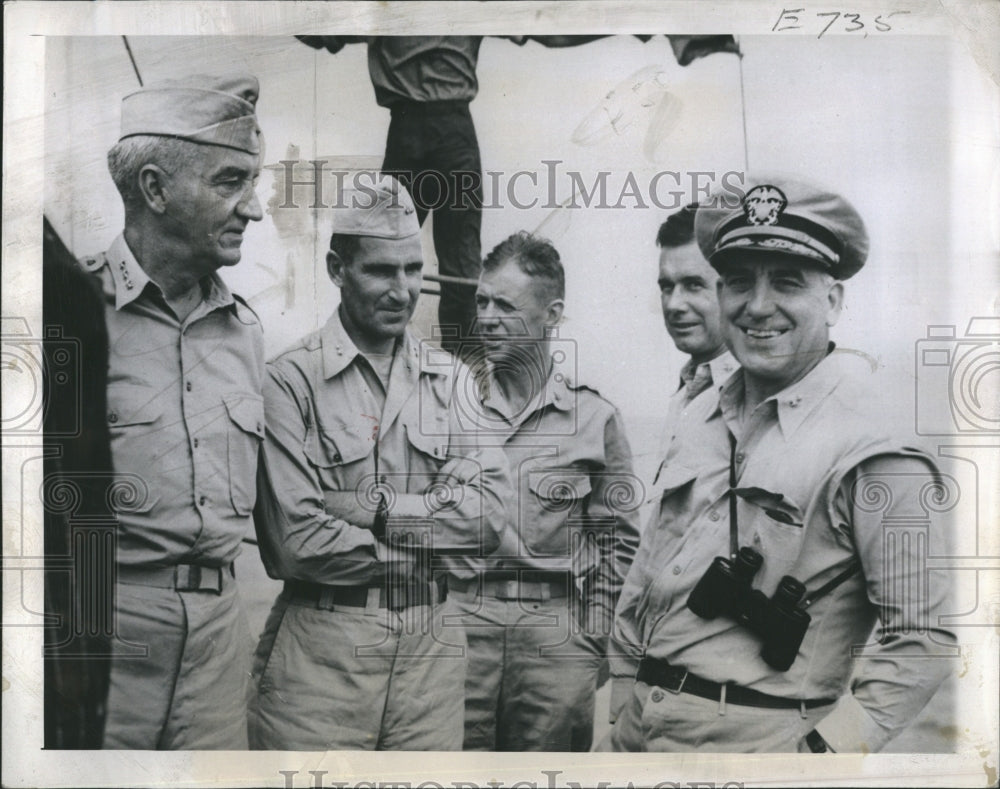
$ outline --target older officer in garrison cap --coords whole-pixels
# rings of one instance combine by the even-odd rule
[[[123,99],[120,141],[109,151],[107,164],[125,205],[125,230],[104,254],[81,262],[102,287],[109,343],[107,410],[113,465],[120,475],[113,500],[118,519],[116,645],[111,674],[104,748],[237,749],[246,747],[246,702],[251,652],[250,637],[233,578],[232,565],[248,528],[255,497],[255,467],[263,432],[263,349],[261,328],[254,313],[225,287],[216,270],[239,263],[244,230],[262,217],[254,188],[260,165],[261,134],[255,114],[258,85],[254,76],[194,77],[147,86]]]
[[[498,545],[497,529],[510,496],[509,477],[502,449],[479,447],[477,435],[462,431],[452,401],[457,372],[455,360],[445,351],[426,354],[407,329],[422,285],[422,256],[417,217],[408,193],[393,179],[385,175],[377,182],[346,191],[338,202],[327,260],[328,275],[340,289],[341,303],[321,330],[312,333],[269,363],[265,391],[267,432],[259,478],[259,500],[255,518],[262,557],[270,576],[286,581],[261,638],[254,670],[258,693],[250,714],[251,747],[290,750],[359,749],[455,750],[462,746],[465,636],[454,615],[445,618],[447,584],[437,560],[441,554],[482,554]]]
[[[843,306],[844,280],[861,270],[867,255],[867,236],[861,217],[842,196],[784,179],[749,180],[742,201],[720,193],[696,213],[696,233],[701,249],[720,274],[719,297],[725,339],[742,367],[724,386],[718,398],[695,400],[693,417],[682,424],[665,461],[658,515],[646,533],[618,605],[615,638],[621,653],[617,674],[631,661],[636,682],[605,745],[616,750],[681,751],[878,751],[914,718],[953,667],[954,636],[937,624],[946,604],[946,579],[923,564],[923,556],[947,555],[946,522],[922,506],[921,491],[941,481],[933,459],[886,426],[869,385],[828,339]],[[852,656],[864,645],[863,659],[856,667]]]

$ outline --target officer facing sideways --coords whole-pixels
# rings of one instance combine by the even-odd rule
[[[118,522],[116,631],[104,747],[150,749],[246,749],[246,702],[252,644],[231,571],[254,506],[257,453],[263,436],[263,340],[257,317],[219,278],[216,270],[238,264],[245,229],[263,216],[254,189],[260,166],[261,133],[254,112],[259,87],[254,76],[195,77],[147,86],[123,99],[120,141],[108,152],[109,169],[125,205],[125,228],[106,253],[81,264],[101,282],[109,342],[107,416],[117,487],[112,493]]]
[[[521,232],[500,243],[485,259],[476,295],[479,333],[486,353],[485,393],[466,412],[478,414],[483,439],[502,445],[516,479],[517,496],[508,503],[508,517],[498,549],[485,561],[454,562],[450,585],[463,612],[469,646],[465,716],[465,748],[475,750],[536,751],[587,751],[593,737],[594,697],[617,595],[639,539],[634,519],[641,496],[634,488],[630,451],[618,409],[577,378],[574,344],[555,337],[564,307],[564,270],[557,251],[546,241]]]
[[[480,447],[475,433],[462,431],[452,404],[455,381],[465,378],[453,356],[436,348],[424,353],[407,328],[420,291],[423,264],[417,217],[409,195],[393,178],[384,175],[376,184],[342,194],[326,259],[329,276],[340,289],[341,303],[324,326],[269,362],[265,391],[267,431],[259,477],[259,504],[254,514],[262,557],[268,574],[285,582],[260,639],[254,671],[258,694],[250,713],[250,747],[291,750],[361,749],[452,750],[461,749],[465,652],[464,633],[454,614],[446,618],[447,578],[438,564],[443,554],[486,554],[498,544],[495,530],[510,496],[508,468],[501,449]]]
[[[742,366],[723,387],[720,396],[695,400],[669,448],[661,476],[664,492],[621,595],[615,627],[616,675],[634,672],[634,685],[603,748],[626,751],[878,751],[915,717],[953,667],[954,636],[937,623],[945,611],[946,583],[941,571],[927,569],[921,556],[947,555],[946,522],[934,511],[919,538],[890,524],[928,521],[919,492],[941,480],[933,459],[890,431],[874,404],[877,395],[828,340],[843,306],[844,284],[865,262],[868,244],[863,221],[841,196],[781,178],[750,181],[741,204],[727,205],[732,195],[717,194],[696,213],[696,234],[703,253],[720,274],[719,297],[725,340]],[[872,506],[872,490],[887,491],[883,506]],[[862,648],[864,659],[855,666],[852,655]]]
[[[687,416],[687,407],[697,396],[716,397],[722,386],[738,366],[723,339],[717,291],[718,275],[703,255],[695,237],[694,224],[698,203],[690,203],[668,217],[659,227],[656,242],[660,250],[658,261],[658,283],[665,326],[676,348],[689,356],[681,368],[677,389],[670,398],[659,454],[662,459],[675,435],[680,421]],[[631,692],[633,674],[622,677],[613,677],[611,709],[617,710]],[[662,462],[652,483],[655,490],[663,470]]]

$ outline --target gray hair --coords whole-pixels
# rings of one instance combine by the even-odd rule
[[[121,196],[127,212],[140,206],[142,202],[138,179],[141,169],[148,164],[155,164],[168,173],[172,174],[182,169],[197,153],[197,146],[187,141],[169,137],[138,135],[121,140],[110,149],[107,156],[108,168],[112,178]]]
[[[513,234],[497,245],[486,257],[482,265],[482,271],[487,272],[494,271],[507,261],[514,261],[522,272],[540,283],[545,297],[550,300],[565,298],[565,278],[564,269],[559,254],[550,241],[522,230]]]

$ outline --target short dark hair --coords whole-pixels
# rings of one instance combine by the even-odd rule
[[[662,248],[674,248],[684,246],[695,240],[694,227],[694,221],[698,206],[698,202],[692,202],[668,217],[659,228],[657,236],[657,245]]]
[[[496,245],[483,262],[483,272],[495,271],[505,262],[509,260],[514,261],[523,272],[533,278],[543,281],[546,286],[546,296],[549,300],[563,299],[565,295],[565,273],[559,254],[550,241],[522,230],[515,233]]]
[[[329,249],[333,252],[342,260],[345,265],[352,263],[355,256],[360,248],[360,236],[349,234],[333,233],[331,237]]]

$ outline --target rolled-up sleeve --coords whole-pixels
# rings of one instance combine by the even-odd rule
[[[356,527],[326,512],[323,491],[317,471],[310,464],[304,450],[306,432],[312,420],[312,405],[303,387],[273,365],[269,365],[264,384],[266,434],[258,467],[258,494],[254,517],[261,555],[270,577],[288,580],[296,578],[324,584],[365,584],[382,578],[385,571],[374,536],[368,529]]]

